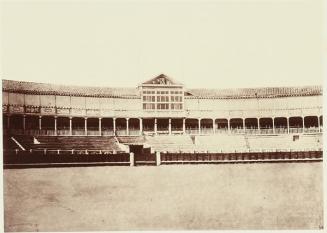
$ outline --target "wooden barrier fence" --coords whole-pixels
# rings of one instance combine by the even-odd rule
[[[156,165],[158,166],[162,164],[184,164],[191,163],[195,164],[208,163],[233,163],[256,162],[276,162],[307,161],[322,161],[323,155],[322,151],[280,151],[258,152],[210,153],[162,153],[158,152],[154,153],[136,154],[124,152],[119,153],[110,151],[100,150],[31,150],[27,151],[17,150],[4,150],[3,157],[4,167],[8,167],[16,165],[24,165],[33,164],[40,165],[44,164],[55,165],[64,165],[62,164],[71,165],[82,164],[95,165],[128,165],[132,166],[137,165]]]

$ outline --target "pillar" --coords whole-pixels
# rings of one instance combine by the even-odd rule
[[[246,133],[245,120],[245,118],[242,118],[243,130],[244,133]]]
[[[302,133],[306,132],[305,131],[304,117],[302,115]]]
[[[69,135],[72,135],[72,117],[69,117]]]
[[[231,133],[230,124],[230,118],[227,119],[228,123],[227,121],[228,125],[228,133]]]
[[[113,118],[113,132],[115,136],[116,133],[116,118]]]
[[[7,129],[10,129],[10,115],[7,115]]]
[[[126,135],[129,135],[129,118],[126,118]]]
[[[39,116],[39,130],[43,129],[42,128],[42,116]]]
[[[169,127],[168,128],[169,134],[170,136],[172,132],[171,123],[171,118],[169,118]]]
[[[290,133],[289,124],[289,117],[287,117],[287,133],[289,134]]]
[[[23,130],[25,133],[26,127],[26,115],[23,115]]]
[[[87,135],[87,117],[83,118],[85,119],[85,135]]]
[[[198,121],[198,134],[201,134],[201,118],[199,118]]]
[[[272,118],[273,128],[273,134],[275,134],[275,124],[274,119],[276,118]]]
[[[54,119],[54,132],[55,130],[54,135],[57,136],[57,116],[55,116]]]
[[[100,117],[99,119],[99,134],[101,137],[102,133],[102,123],[101,125],[102,122]]]
[[[213,120],[213,133],[214,135],[216,130],[215,125],[215,119],[211,119]]]
[[[155,118],[154,121],[154,133],[157,134],[157,118]]]
[[[185,131],[186,127],[185,126],[186,118],[183,118],[183,134],[187,133],[186,132],[186,129]]]
[[[158,167],[161,163],[161,159],[160,152],[156,152],[156,164]]]
[[[142,135],[143,129],[143,119],[141,118],[139,118],[139,134]]]
[[[130,154],[130,166],[134,166],[135,165],[134,158],[134,154],[132,151]]]
[[[321,132],[320,125],[320,117],[318,116],[317,115],[318,119],[318,132]]]

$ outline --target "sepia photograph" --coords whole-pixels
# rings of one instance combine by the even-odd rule
[[[229,0],[142,0],[138,1],[126,0],[37,0],[15,1],[3,0],[1,4],[1,75],[2,95],[3,227],[4,232],[50,232],[117,231],[254,230],[324,230],[323,149],[323,52],[324,0]]]

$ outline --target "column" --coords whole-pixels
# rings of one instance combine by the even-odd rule
[[[130,154],[130,166],[134,166],[135,164],[134,158],[134,154],[132,151]]]
[[[54,132],[55,130],[54,135],[57,136],[57,116],[54,116]]]
[[[273,134],[275,134],[275,124],[274,119],[276,118],[272,118],[273,128]]]
[[[230,124],[230,118],[227,119],[228,127],[228,133],[231,133]]]
[[[115,136],[116,133],[116,118],[113,118],[113,132]]]
[[[186,132],[185,121],[186,123],[186,118],[183,118],[183,134],[187,133]]]
[[[10,129],[10,115],[8,113],[7,118],[7,129]]]
[[[215,119],[211,119],[213,120],[213,133],[214,135],[216,131],[215,124]]]
[[[69,117],[69,135],[73,136],[72,135],[72,117]]]
[[[303,129],[302,133],[306,132],[305,131],[304,117],[302,115],[302,131]]]
[[[245,118],[242,118],[243,128],[243,132],[246,133],[245,120]]]
[[[161,163],[161,159],[160,152],[156,152],[156,164],[158,167]]]
[[[172,132],[171,123],[171,118],[169,118],[169,127],[168,128],[169,134],[170,136]]]
[[[201,118],[199,118],[198,121],[198,134],[201,134]]]
[[[320,127],[320,118],[321,117],[317,116],[318,120],[318,132],[321,132]]]
[[[39,130],[43,129],[42,128],[42,116],[39,116]]]
[[[139,134],[142,135],[143,129],[143,119],[141,118],[139,118]]]
[[[101,137],[102,133],[102,124],[100,123],[102,123],[101,119],[103,118],[99,118],[99,134]]]
[[[87,135],[87,117],[83,118],[85,119],[85,135]]]
[[[260,120],[261,119],[257,118],[257,121],[258,125],[257,123],[258,129],[258,133],[260,134],[261,133],[260,126]]]
[[[26,115],[23,115],[23,130],[25,133],[26,127]]]
[[[129,118],[126,118],[126,135],[129,135]]]
[[[290,133],[289,124],[289,117],[287,117],[287,133],[289,134]]]
[[[154,133],[157,134],[157,118],[155,118],[154,121]]]

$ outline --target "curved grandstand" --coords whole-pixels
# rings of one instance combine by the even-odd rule
[[[171,153],[201,153],[210,154],[263,152],[298,152],[302,151],[320,153],[299,158],[321,158],[323,121],[322,112],[322,86],[260,88],[226,89],[188,89],[165,75],[162,74],[133,88],[83,87],[3,80],[3,116],[4,150],[18,153],[64,154],[111,154],[122,155],[131,152],[141,156],[147,154],[151,157],[154,152]],[[273,157],[267,155],[268,160]]]

